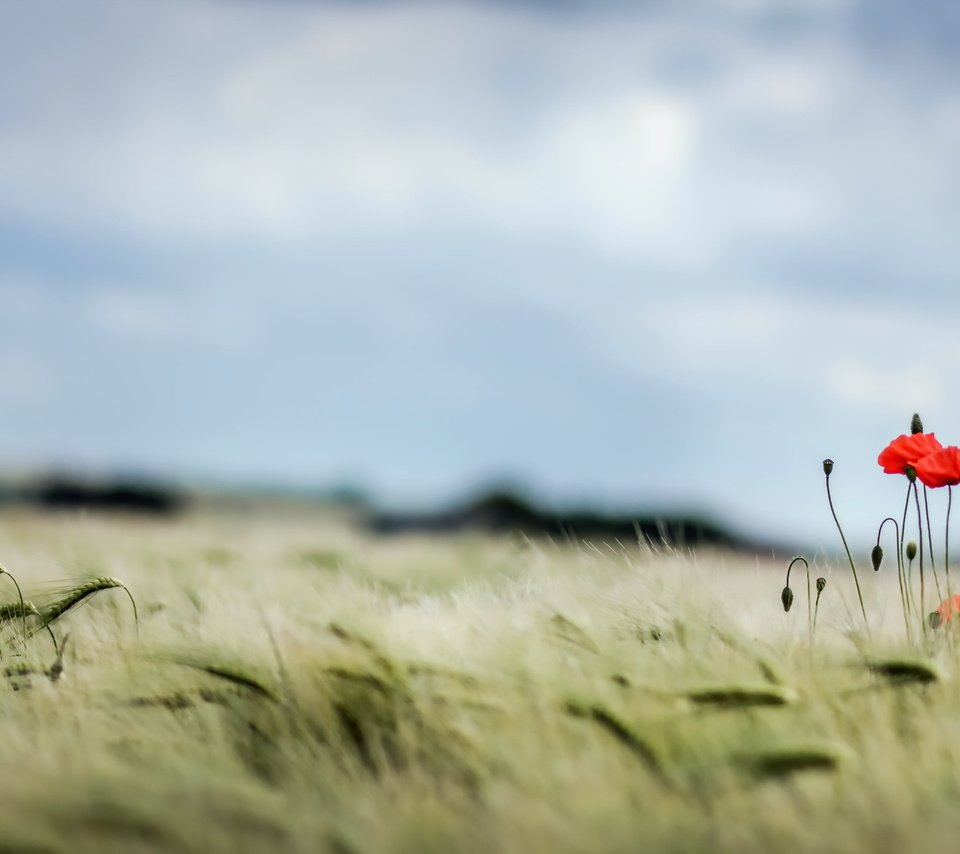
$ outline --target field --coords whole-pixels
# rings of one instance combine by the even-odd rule
[[[0,730],[0,851],[584,852],[601,851],[904,851],[952,846],[960,784],[960,702],[951,625],[909,648],[904,640],[896,571],[860,569],[873,634],[866,638],[846,563],[814,562],[814,574],[828,577],[810,650],[805,576],[794,567],[795,605],[788,615],[779,604],[785,566],[742,556],[504,538],[372,539],[316,512],[288,509],[198,512],[168,521],[9,512],[0,517],[0,559],[33,603],[47,601],[50,581],[102,575],[122,579],[137,600],[139,627],[122,589],[103,590],[53,625],[59,644],[69,632],[59,680],[48,678],[56,657],[50,636],[17,618],[4,622]],[[0,575],[0,601],[16,603],[14,584]]]

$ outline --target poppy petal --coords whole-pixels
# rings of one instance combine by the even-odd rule
[[[926,456],[942,449],[942,446],[933,433],[919,433],[908,435],[902,435],[891,441],[878,457],[878,463],[882,466],[884,473],[897,474],[903,474],[907,465],[915,466],[918,461]]]
[[[914,464],[918,479],[927,487],[936,488],[960,484],[960,449],[955,446],[948,446],[932,453],[918,460]]]

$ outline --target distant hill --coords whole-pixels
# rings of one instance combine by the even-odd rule
[[[746,537],[703,515],[665,512],[661,513],[611,514],[588,508],[561,511],[546,508],[510,490],[494,490],[436,512],[389,512],[380,510],[361,493],[354,490],[300,490],[257,488],[211,488],[183,489],[145,479],[121,476],[92,478],[69,474],[56,473],[0,483],[0,504],[27,506],[43,510],[83,509],[153,515],[170,515],[187,509],[195,503],[232,505],[238,502],[253,502],[253,506],[287,505],[306,506],[323,505],[348,511],[346,518],[374,534],[386,536],[407,533],[444,534],[475,532],[569,540],[631,544],[639,542],[681,548],[717,548],[758,555],[783,557],[796,552],[783,544]]]
[[[168,515],[183,509],[188,501],[185,494],[171,487],[134,478],[115,478],[93,479],[67,474],[53,474],[30,479],[20,483],[6,485],[0,492],[0,497],[5,502],[52,510],[79,509],[118,511],[157,515]]]
[[[432,513],[371,513],[366,520],[367,527],[378,534],[421,533],[451,533],[473,531],[501,534],[518,533],[533,537],[629,543],[639,542],[683,548],[713,547],[760,554],[786,555],[792,551],[784,546],[743,537],[715,522],[697,515],[669,514],[610,515],[587,509],[562,512],[544,509],[513,493],[497,491],[482,495],[448,511]]]

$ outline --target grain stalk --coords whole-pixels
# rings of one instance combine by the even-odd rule
[[[26,639],[26,615],[24,603],[24,600],[20,586],[14,576],[0,564],[0,575],[5,575],[9,577],[17,589],[21,609],[22,631],[22,637]]]
[[[41,608],[39,613],[44,626],[49,630],[51,625],[73,609],[84,603],[97,593],[109,589],[121,589],[127,594],[132,606],[137,634],[139,637],[139,621],[137,608],[134,598],[124,583],[118,579],[105,576],[99,576],[66,588],[57,599]]]

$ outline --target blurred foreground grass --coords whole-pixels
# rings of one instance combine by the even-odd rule
[[[813,655],[809,650],[803,585],[790,615],[779,606],[783,566],[714,554],[687,555],[629,548],[467,538],[372,540],[332,520],[304,513],[203,513],[168,521],[9,514],[0,517],[0,558],[30,595],[48,582],[90,574],[121,577],[136,596],[142,618],[138,640],[123,591],[106,591],[63,620],[71,635],[61,681],[8,676],[0,686],[0,851],[437,851],[901,851],[953,844],[955,803],[960,792],[960,701],[953,636],[941,630],[924,648],[907,649],[897,633],[897,580],[876,576],[866,593],[876,631],[871,642],[855,634],[855,597],[841,566],[815,568],[828,576]],[[49,643],[38,634],[22,657],[53,658]],[[21,659],[9,638],[1,665],[12,673]]]

